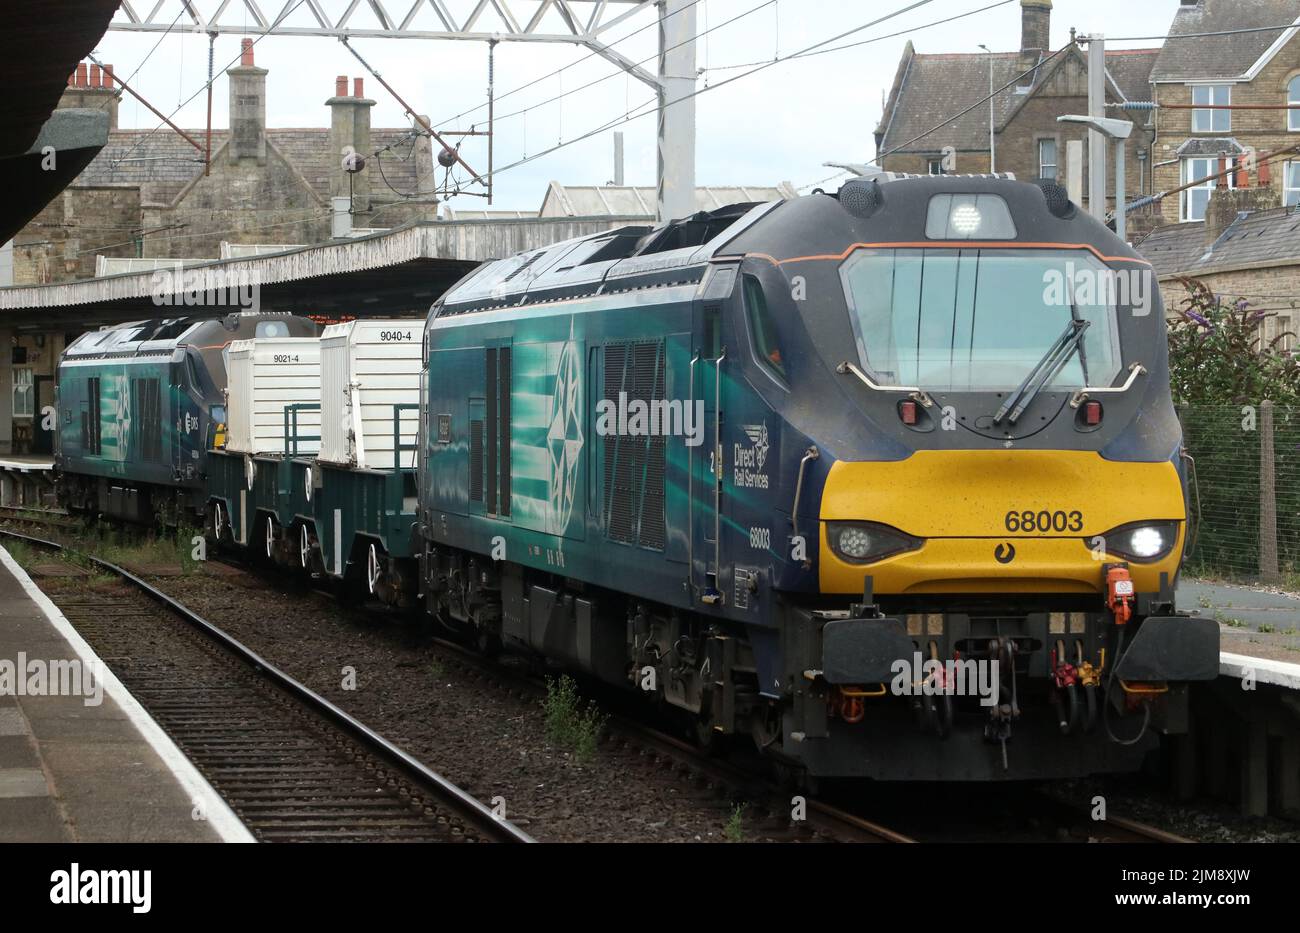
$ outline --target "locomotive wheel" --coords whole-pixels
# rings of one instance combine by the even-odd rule
[[[311,543],[306,523],[300,526],[300,560],[302,569],[310,571],[311,557]]]
[[[274,556],[276,536],[275,531],[275,523],[272,516],[268,515],[264,517],[265,539],[265,555],[268,560],[273,560]]]
[[[214,540],[219,544],[224,541],[225,533],[228,527],[228,523],[224,517],[224,511],[222,503],[215,502],[213,512],[212,529]]]

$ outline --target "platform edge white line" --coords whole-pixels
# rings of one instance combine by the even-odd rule
[[[13,575],[59,633],[68,642],[83,664],[96,662],[101,673],[105,693],[119,705],[130,721],[159,756],[194,802],[203,808],[207,822],[224,842],[249,843],[257,841],[235,813],[180,749],[153,719],[50,599],[31,579],[6,548],[0,545],[0,561]]]

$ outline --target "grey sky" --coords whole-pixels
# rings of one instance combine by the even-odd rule
[[[957,21],[835,53],[782,63],[697,96],[697,180],[700,184],[811,185],[832,173],[821,164],[829,160],[867,160],[875,153],[872,133],[904,43],[910,38],[921,52],[977,52],[980,42],[999,52],[1019,48],[1020,4],[1013,2]],[[652,90],[596,56],[503,100],[504,93],[589,54],[571,45],[500,43],[496,54],[498,117],[531,106],[527,114],[497,120],[496,165],[500,167],[586,133],[652,98]],[[756,11],[699,39],[700,88],[747,71],[722,67],[784,56],[907,5],[903,0],[703,0],[697,7],[700,32],[750,10]],[[268,68],[268,124],[280,127],[326,126],[335,75],[365,76],[367,96],[378,101],[372,113],[373,126],[403,125],[401,109],[336,40],[320,38],[267,37],[256,44],[256,64]],[[438,124],[486,101],[486,44],[476,42],[361,39],[353,44],[407,100]],[[537,209],[550,179],[569,184],[604,184],[612,179],[612,131],[625,132],[627,182],[652,186],[655,172],[654,115],[648,115],[499,175],[494,209]],[[1052,21],[1052,46],[1065,44],[1071,27],[1114,37],[1161,35],[1168,29],[1179,0],[1056,0]],[[189,34],[167,36],[131,83],[167,114],[206,81],[207,37]],[[996,0],[936,0],[851,37],[847,42],[882,36],[989,5]],[[95,54],[125,78],[141,63],[159,36],[110,32],[100,41]],[[656,32],[653,26],[617,44],[618,51],[653,70]],[[121,105],[121,127],[153,129],[158,120],[129,96]],[[202,127],[206,117],[202,94],[174,118],[183,127]],[[227,126],[227,82],[219,77],[214,89],[213,126]],[[218,70],[238,55],[239,37],[225,34],[215,43]],[[473,138],[461,150],[476,170],[486,170],[485,143]],[[612,33],[615,40],[653,21],[645,13]],[[548,105],[544,100],[607,75],[609,79]],[[483,198],[459,197],[452,207],[483,208]],[[453,124],[464,128],[487,117],[483,108]],[[1115,47],[1149,47],[1157,41],[1115,43]],[[263,7],[277,12],[284,4],[270,0]],[[392,10],[410,8],[406,0],[394,0]],[[469,0],[447,0],[456,12]],[[344,0],[321,0],[330,11]]]

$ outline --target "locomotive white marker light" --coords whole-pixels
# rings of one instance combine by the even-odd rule
[[[969,204],[963,204],[953,210],[950,223],[953,229],[964,235],[970,235],[980,228],[982,218],[977,208]]]

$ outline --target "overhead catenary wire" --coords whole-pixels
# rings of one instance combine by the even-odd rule
[[[934,0],[919,0],[913,3],[863,24],[856,26],[783,57],[763,63],[752,69],[724,79],[716,84],[697,89],[675,100],[664,103],[665,107],[673,106],[752,75],[758,72],[797,57],[809,51],[839,40],[925,5]],[[601,133],[610,127],[648,115],[651,111],[644,110],[611,121],[572,139],[543,150],[531,156],[526,156],[495,170],[494,175],[510,170]],[[647,103],[657,102],[657,98]],[[921,26],[914,29],[927,28]]]
[[[506,98],[555,76],[561,72],[599,55],[599,52],[591,51],[587,55],[503,93],[496,95],[495,99],[497,103]],[[612,48],[649,29],[658,27],[661,21],[657,19],[620,38],[604,44],[605,49]],[[434,128],[439,128],[488,107],[488,102],[486,101],[435,124]],[[666,20],[697,6],[703,0],[691,0],[693,1],[662,18]]]

